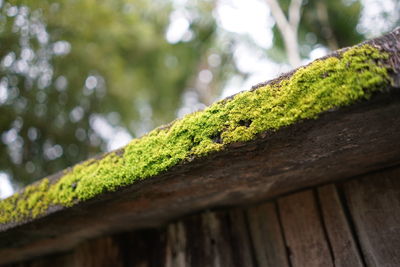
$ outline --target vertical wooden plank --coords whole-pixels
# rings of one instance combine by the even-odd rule
[[[249,234],[245,220],[245,215],[243,211],[239,209],[233,209],[233,210],[217,212],[207,212],[200,215],[200,221],[196,216],[184,221],[187,235],[187,254],[189,266],[253,266],[253,261]],[[199,226],[198,222],[202,223]]]
[[[318,196],[323,217],[325,228],[331,245],[334,262],[334,265],[338,267],[355,267],[364,266],[351,230],[337,192],[335,185],[331,184],[318,188]]]
[[[186,249],[188,266],[194,266],[192,267],[201,266],[214,266],[215,251],[214,247],[215,241],[210,236],[207,226],[203,222],[203,215],[199,214],[199,215],[189,217],[184,220],[185,229],[185,233],[187,237],[187,243],[188,245]]]
[[[347,182],[343,185],[345,194],[350,212],[354,222],[362,250],[368,266],[400,266],[400,168],[396,168],[369,175]]]
[[[264,204],[255,206],[247,209],[247,214],[252,241],[258,266],[273,267],[277,266],[284,267],[289,266],[288,261],[288,256],[286,252],[286,249],[282,235],[282,231],[276,211],[276,203],[270,202]]]
[[[202,214],[202,220],[203,236],[204,240],[202,242],[204,249],[204,254],[208,256],[210,262],[205,262],[205,266],[238,266],[233,259],[232,250],[229,242],[228,235],[228,226],[224,221],[224,216],[225,214],[213,212],[209,212]],[[199,259],[192,258],[191,264],[196,264]]]
[[[168,225],[167,230],[166,256],[165,261],[166,261],[165,266],[168,267],[181,267],[188,266],[186,256],[186,237],[183,222],[172,223],[172,224]]]
[[[247,223],[247,219],[244,211],[240,209],[233,209],[229,211],[228,216],[225,221],[227,228],[229,237],[228,242],[230,243],[232,251],[232,257],[234,262],[234,266],[252,266],[255,264],[253,259],[254,255],[250,239],[250,234]]]
[[[326,239],[322,223],[320,219],[313,192],[308,190],[281,198],[278,202],[285,239],[289,250],[289,255],[292,266],[296,267],[299,266],[315,266],[328,267],[333,265],[331,254],[329,249],[329,245]]]

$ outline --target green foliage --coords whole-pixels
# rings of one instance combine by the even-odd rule
[[[91,126],[92,114],[108,118],[110,124],[128,129],[134,137],[142,127],[141,106],[149,106],[147,129],[173,119],[181,100],[182,93],[197,73],[202,59],[212,52],[223,54],[215,45],[215,21],[210,11],[212,3],[201,1],[191,4],[191,12],[196,12],[189,24],[193,38],[173,44],[166,42],[165,35],[173,9],[170,1],[118,0],[82,1],[68,0],[46,1],[13,0],[5,2],[0,10],[0,60],[13,54],[14,60],[11,66],[0,68],[0,80],[5,82],[9,94],[5,103],[0,103],[0,132],[9,137],[0,142],[0,170],[9,173],[17,183],[26,184],[90,157],[105,149],[105,142]],[[17,70],[16,66],[23,61],[29,65],[28,71]],[[95,86],[89,88],[85,84],[89,76],[95,78]],[[33,57],[29,61],[22,58],[28,53]],[[220,67],[221,72],[229,62],[224,62]],[[15,7],[17,14],[11,14]]]
[[[303,9],[303,13],[300,32],[300,42],[306,43],[306,34],[310,32],[316,35],[317,39],[316,42],[334,50],[339,48],[353,45],[362,41],[365,37],[357,31],[357,25],[359,22],[361,11],[361,1],[344,1],[310,0]],[[323,21],[323,17],[317,15],[319,11],[317,9],[323,9],[326,8],[327,14],[327,21]],[[338,47],[330,47],[330,40],[334,40],[334,41]]]
[[[77,203],[94,197],[104,192],[110,192],[139,180],[157,175],[180,163],[202,157],[220,150],[235,142],[244,142],[253,139],[262,132],[276,130],[303,120],[317,118],[319,114],[334,108],[349,105],[363,99],[367,99],[374,93],[380,90],[390,83],[388,71],[381,63],[389,56],[368,45],[348,49],[339,57],[330,57],[323,60],[318,60],[305,67],[298,69],[292,76],[277,83],[271,83],[252,91],[243,92],[230,99],[218,102],[201,112],[191,114],[165,128],[156,129],[140,139],[135,139],[125,147],[122,154],[113,152],[98,160],[90,160],[75,166],[72,170],[68,171],[56,182],[50,185],[46,179],[37,185],[28,187],[22,192],[0,202],[0,223],[22,220],[40,215],[51,205],[71,206]]]

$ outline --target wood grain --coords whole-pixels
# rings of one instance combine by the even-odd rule
[[[179,222],[171,224],[167,227],[167,238],[165,266],[168,267],[183,267],[188,265],[186,254],[186,249],[187,243],[185,231],[184,226],[182,222]]]
[[[337,192],[335,185],[331,184],[318,188],[318,196],[323,217],[324,224],[332,251],[334,264],[337,267],[359,267],[364,266],[355,241],[344,211]]]
[[[312,190],[308,190],[285,197],[278,200],[284,234],[289,251],[290,262],[293,267],[314,266],[329,267],[334,266],[328,244],[320,217]]]
[[[182,221],[170,225],[168,228],[167,266],[238,266],[253,266],[253,260],[249,235],[246,225],[243,210],[234,209],[229,211],[219,212],[207,212],[200,215],[192,216]]]
[[[349,207],[359,238],[363,253],[365,255],[368,266],[400,266],[400,167],[387,170],[368,175],[362,178],[350,181],[344,184],[344,188]]]
[[[273,201],[263,204],[252,207],[247,210],[248,221],[253,245],[258,266],[273,267],[277,266],[282,267],[288,267],[288,257],[282,234],[282,231],[277,213],[276,205]]]

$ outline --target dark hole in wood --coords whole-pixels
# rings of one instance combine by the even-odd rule
[[[221,132],[218,132],[210,136],[210,139],[215,143],[221,144],[222,142]]]
[[[190,150],[195,147],[199,145],[200,142],[195,140],[195,138],[192,134],[189,138],[190,142],[189,150]]]
[[[247,119],[245,120],[240,120],[238,123],[239,126],[243,126],[248,127],[251,125],[252,121],[251,119]]]

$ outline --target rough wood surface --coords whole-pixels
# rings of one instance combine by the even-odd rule
[[[244,266],[254,266],[250,240],[245,220],[244,212],[238,209],[234,209],[227,212],[207,212],[170,225],[168,229],[167,253],[166,266],[175,266],[179,267],[188,266],[235,266],[239,267]]]
[[[308,190],[303,192],[298,193],[282,198],[278,200],[280,214],[286,242],[289,252],[290,262],[293,267],[314,266],[327,267],[334,266],[327,238],[324,232],[323,226],[314,196],[313,191]]]
[[[363,253],[365,256],[368,266],[380,266],[391,267],[400,266],[400,168],[395,168],[383,172],[379,172],[369,175],[362,179],[356,179],[344,184],[344,188],[349,207],[359,238]]]
[[[362,258],[359,253],[357,245],[344,211],[335,186],[331,184],[318,188],[318,198],[320,202],[320,206],[326,231],[331,247],[334,264],[334,266],[341,267],[362,267],[363,266]]]
[[[285,267],[289,266],[287,253],[279,220],[277,213],[276,203],[272,202],[269,202],[264,204],[249,208],[247,211],[248,221],[256,259],[258,266],[272,267],[276,266]]]

